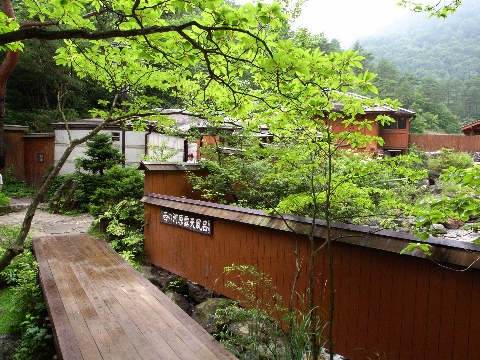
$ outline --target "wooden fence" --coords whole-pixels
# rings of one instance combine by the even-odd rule
[[[452,149],[457,151],[480,152],[480,136],[451,135],[437,135],[415,134],[410,134],[409,145],[410,146],[414,144],[421,150],[429,152],[437,151],[443,148]]]
[[[400,254],[401,250],[414,238],[409,234],[387,231],[371,233],[370,228],[336,223],[333,235],[339,239],[333,242],[335,298],[334,340],[337,352],[351,359],[478,359],[480,352],[480,322],[477,317],[480,312],[480,246],[464,242],[441,239],[430,239],[433,255],[427,259],[422,253]],[[147,224],[145,228],[147,257],[154,264],[232,298],[239,298],[237,294],[225,286],[227,280],[233,280],[225,275],[223,267],[235,264],[255,265],[262,271],[270,275],[279,292],[285,299],[289,298],[296,269],[294,253],[298,239],[301,272],[296,290],[304,296],[307,286],[308,243],[304,235],[297,236],[288,229],[284,219],[255,210],[234,207],[171,196],[148,193],[143,199]],[[317,281],[316,296],[318,308],[329,311],[329,284],[327,256],[324,252],[319,254],[316,269]],[[288,225],[301,234],[308,226],[308,219],[287,217]],[[318,220],[315,233],[320,242],[324,236],[325,224]],[[156,172],[149,169],[146,174],[146,186],[152,186],[148,179]]]

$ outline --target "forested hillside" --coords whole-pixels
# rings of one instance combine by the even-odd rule
[[[379,74],[376,84],[383,96],[398,98],[404,106],[417,111],[418,116],[413,126],[414,132],[423,132],[427,130],[451,133],[458,132],[460,126],[480,119],[480,2],[473,0],[465,0],[457,12],[444,19],[429,18],[424,14],[415,14],[393,26],[381,36],[372,37],[361,39],[355,46],[368,56],[366,67]]]
[[[417,117],[412,124],[412,131],[418,133],[430,131],[458,134],[460,126],[480,119],[480,8],[480,1],[465,0],[458,11],[446,19],[428,18],[426,14],[412,14],[386,31],[380,36],[361,39],[354,47],[366,57],[364,68],[379,75],[374,82],[382,96],[401,100],[404,107],[417,111]],[[106,95],[106,91],[88,77],[80,79],[72,69],[56,66],[54,56],[61,42],[47,42],[39,40],[29,40],[25,51],[21,54],[20,61],[9,82],[6,101],[7,113],[6,123],[29,125],[32,131],[46,131],[50,123],[62,120],[62,114],[57,110],[60,103],[64,115],[70,119],[89,117],[88,110]],[[286,23],[282,37],[294,40],[295,45],[308,49],[318,48],[327,53],[341,50],[338,41],[325,39],[324,34],[311,34],[305,29],[299,29],[293,33]],[[163,98],[166,107],[180,107],[180,102],[168,94],[155,92],[148,94]],[[20,12],[19,17],[26,16]]]

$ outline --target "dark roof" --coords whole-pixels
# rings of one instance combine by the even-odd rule
[[[480,120],[476,120],[478,121],[475,121],[469,124],[463,126],[459,129],[463,131],[466,130],[479,126],[480,126]]]
[[[178,170],[189,171],[200,170],[201,166],[197,163],[179,163],[153,162],[148,162],[142,161],[139,166],[138,170],[161,171],[167,171]]]
[[[180,129],[184,130],[188,130],[192,125],[198,126],[202,126],[206,120],[204,119],[189,113],[185,110],[179,109],[158,109],[159,113],[170,117],[176,122]],[[69,129],[92,129],[102,123],[103,119],[99,118],[94,118],[90,119],[83,119],[79,120],[69,121],[68,124]],[[52,124],[55,129],[65,129],[66,127],[65,122],[58,122]],[[121,129],[121,126],[117,123],[114,123],[107,125],[105,129]],[[152,129],[156,128],[157,124],[153,122],[150,122],[149,125]],[[128,121],[127,124],[128,127]]]
[[[392,115],[406,115],[413,116],[416,114],[414,111],[399,107],[399,108],[395,109],[386,105],[374,104],[374,106],[372,107],[364,105],[363,108],[366,113],[392,113]],[[368,97],[353,93],[348,93],[344,95],[358,99],[365,100],[369,100]],[[339,102],[334,104],[335,110],[340,111],[344,108],[342,103]]]

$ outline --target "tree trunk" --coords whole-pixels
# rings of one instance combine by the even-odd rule
[[[5,105],[6,87],[8,79],[15,68],[18,62],[20,52],[18,51],[15,52],[8,50],[4,60],[0,66],[0,171],[4,168],[6,164],[5,153],[5,137],[4,133],[5,119]],[[11,0],[1,0],[2,12],[3,10],[4,14],[10,18],[15,18],[15,14]]]

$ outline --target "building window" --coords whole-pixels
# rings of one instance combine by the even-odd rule
[[[120,133],[118,132],[113,132],[111,133],[112,139],[112,141],[120,141]]]
[[[383,129],[406,129],[407,125],[407,120],[404,118],[399,118],[389,124],[382,125]]]
[[[44,163],[44,153],[37,153],[37,163]]]

